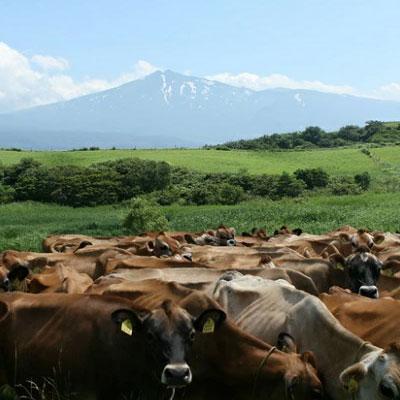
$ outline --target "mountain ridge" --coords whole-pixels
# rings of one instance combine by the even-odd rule
[[[242,87],[236,87],[207,79],[187,76],[168,70],[155,72],[147,77],[126,83],[120,86],[69,100],[35,107],[0,115],[0,147],[16,147],[38,149],[65,149],[86,146],[141,148],[146,147],[196,147],[206,144],[215,144],[230,140],[247,139],[264,134],[281,133],[301,130],[311,125],[316,125],[326,130],[333,130],[348,124],[362,125],[368,120],[400,120],[400,102],[389,101],[306,90],[281,88],[258,91]]]

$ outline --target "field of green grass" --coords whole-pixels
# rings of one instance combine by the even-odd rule
[[[128,150],[69,151],[25,151],[21,152],[9,151],[0,151],[0,161],[6,165],[17,163],[22,157],[31,157],[47,165],[74,165],[85,166],[95,163],[127,157],[137,157],[143,159],[150,159],[158,161],[166,161],[173,165],[182,166],[202,172],[234,172],[245,168],[250,174],[278,174],[286,171],[290,173],[299,168],[322,168],[332,175],[353,175],[361,172],[368,171],[372,177],[378,177],[385,175],[381,165],[365,155],[358,148],[348,148],[346,149],[333,149],[287,152],[230,151],[225,151],[196,149]],[[400,166],[400,146],[387,147],[370,150],[384,161],[390,162],[394,166]]]
[[[301,227],[303,231],[317,234],[333,230],[347,224],[354,226],[393,232],[400,230],[399,205],[400,193],[388,193],[376,194],[369,192],[363,195],[338,197],[332,196],[325,196],[279,201],[263,201],[251,202],[234,206],[174,206],[164,207],[164,211],[170,222],[170,230],[195,232],[214,227],[221,223],[236,227],[238,233],[256,226],[267,228],[270,233],[284,224],[293,228]],[[0,205],[0,252],[8,249],[40,251],[42,239],[50,234],[65,233],[75,233],[93,235],[121,235],[126,234],[121,227],[121,220],[125,210],[121,207],[105,206],[90,208],[74,208],[29,202]]]

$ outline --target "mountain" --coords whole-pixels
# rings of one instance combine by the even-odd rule
[[[305,90],[273,89],[258,91],[235,87],[210,80],[186,76],[170,71],[158,71],[146,77],[105,91],[65,101],[0,115],[0,147],[14,147],[38,149],[68,149],[87,146],[112,147],[195,147],[206,144],[214,144],[232,140],[252,138],[264,134],[296,131],[315,124],[328,131],[349,124],[363,125],[367,120],[378,120],[387,121],[400,119],[400,102],[395,102]]]

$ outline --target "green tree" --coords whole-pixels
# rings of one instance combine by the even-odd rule
[[[155,203],[143,198],[138,197],[133,199],[128,203],[127,211],[122,222],[122,226],[130,232],[137,235],[142,232],[148,232],[165,231],[169,229],[168,221],[162,211],[161,207]]]

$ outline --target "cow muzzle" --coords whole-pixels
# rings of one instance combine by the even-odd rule
[[[359,295],[371,298],[375,298],[376,300],[379,296],[379,293],[377,287],[373,285],[369,286],[365,286],[365,285],[360,287],[358,293]]]
[[[162,373],[161,380],[162,383],[169,387],[182,387],[187,385],[191,383],[192,379],[192,375],[191,371],[189,367],[186,363],[178,363],[176,364],[170,364],[166,365]]]

